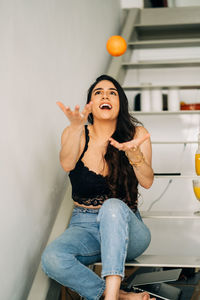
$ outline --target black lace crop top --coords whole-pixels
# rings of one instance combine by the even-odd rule
[[[84,149],[74,169],[70,171],[69,176],[71,182],[72,188],[72,197],[75,202],[88,206],[95,206],[102,205],[104,201],[110,197],[110,190],[106,178],[100,174],[96,174],[96,173],[88,169],[84,164],[82,160],[83,157],[88,148],[89,136],[87,125],[85,127],[85,134],[86,140]]]

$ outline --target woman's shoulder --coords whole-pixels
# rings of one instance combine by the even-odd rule
[[[141,137],[149,133],[147,129],[145,127],[141,126],[136,126],[135,131],[135,137]]]

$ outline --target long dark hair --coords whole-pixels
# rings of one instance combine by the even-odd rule
[[[112,197],[116,197],[124,200],[132,209],[136,209],[137,205],[138,191],[138,181],[135,175],[134,171],[127,158],[124,151],[120,151],[114,147],[109,143],[104,158],[107,163],[108,167],[108,173],[107,177],[108,182],[111,192]],[[133,139],[136,130],[136,126],[141,123],[136,119],[129,113],[128,101],[124,91],[120,85],[115,79],[110,76],[106,75],[102,75],[98,77],[88,90],[87,103],[89,103],[91,99],[92,92],[95,87],[99,82],[103,80],[107,80],[113,83],[118,92],[119,98],[119,112],[115,131],[112,136],[112,138],[119,142],[125,142]],[[91,112],[88,117],[88,122],[93,125],[93,116]]]

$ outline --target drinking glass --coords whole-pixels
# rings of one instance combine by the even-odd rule
[[[200,179],[194,179],[193,181],[192,179],[193,185],[193,190],[196,197],[199,202],[200,200]],[[200,210],[196,211],[195,210],[194,214],[200,216]]]

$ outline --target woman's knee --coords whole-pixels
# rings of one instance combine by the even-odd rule
[[[48,245],[44,251],[41,258],[41,262],[43,271],[48,275],[58,273],[64,269],[66,270],[73,266],[73,261],[75,258],[73,254],[67,253],[67,251],[61,251],[63,250],[56,247],[55,246],[53,242],[52,244]]]
[[[127,215],[129,211],[129,209],[128,207],[123,201],[116,198],[111,198],[105,201],[100,209],[99,214],[99,219],[103,214],[104,216],[106,215],[110,218],[117,218],[123,215]]]
[[[129,242],[127,256],[127,261],[133,260],[134,259],[142,254],[148,247],[151,241],[151,235],[150,231],[145,224],[141,224],[141,228],[137,228],[137,232],[132,230],[129,233]]]
[[[115,198],[110,198],[108,199],[103,203],[102,208],[105,208],[109,210],[125,210],[123,209],[127,210],[128,208],[128,207],[122,200]]]

